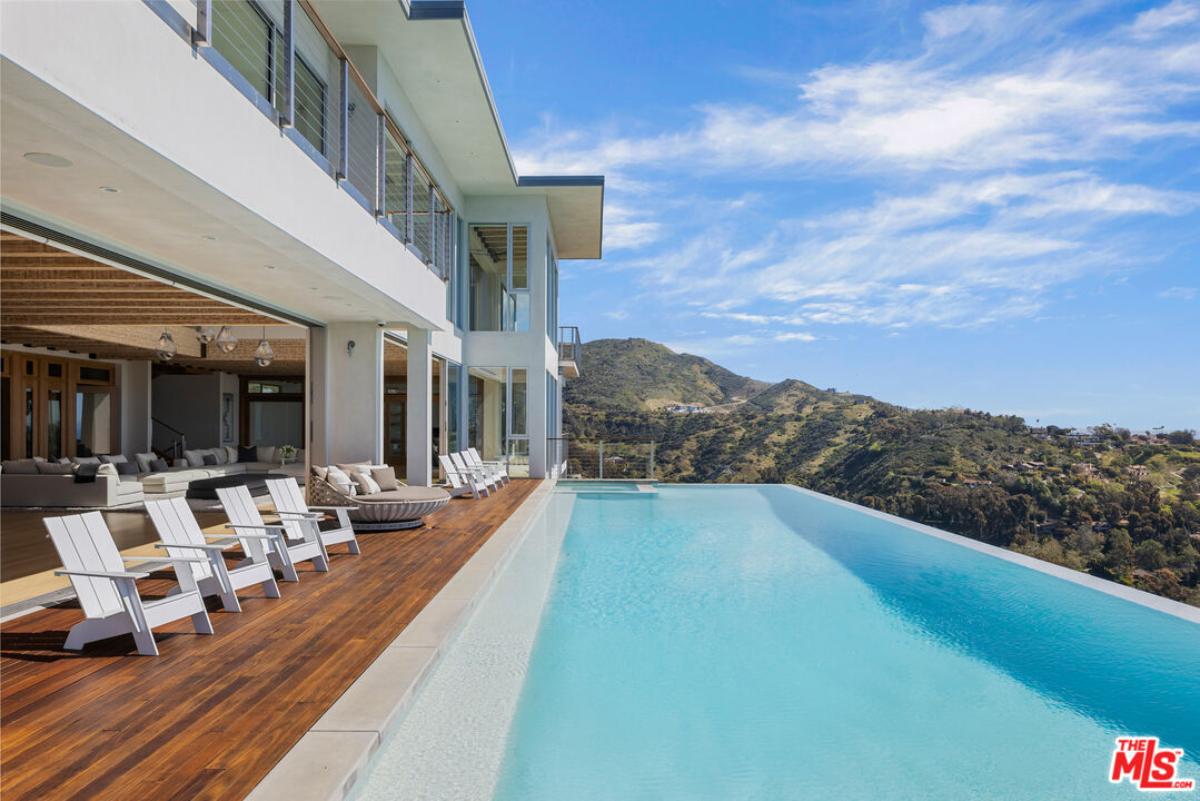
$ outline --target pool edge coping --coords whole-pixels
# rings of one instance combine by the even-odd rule
[[[553,496],[556,481],[545,478],[487,540],[288,751],[246,796],[246,801],[343,801],[350,797],[377,750],[388,737],[479,602],[483,598]]]

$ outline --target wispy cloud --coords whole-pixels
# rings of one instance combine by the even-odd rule
[[[1159,297],[1165,299],[1191,301],[1195,299],[1200,293],[1200,289],[1188,286],[1175,286],[1164,290],[1159,293]]]
[[[808,342],[813,326],[980,326],[1042,314],[1059,288],[1086,275],[1105,275],[1155,261],[1155,242],[1140,241],[1122,225],[1126,220],[1194,215],[1200,206],[1197,194],[1122,176],[1110,166],[1152,148],[1195,148],[1200,141],[1200,120],[1187,111],[1200,101],[1200,2],[1173,0],[1097,31],[1063,33],[1098,8],[1094,3],[992,3],[943,5],[924,14],[920,51],[907,57],[828,65],[794,78],[795,100],[778,106],[713,101],[696,107],[690,125],[634,136],[611,124],[599,133],[548,126],[517,155],[529,172],[604,171],[614,178],[605,246],[619,252],[614,269],[629,269],[650,297],[689,303],[692,315],[731,326],[768,328],[755,341]],[[852,180],[872,186],[871,197],[851,196],[804,217],[745,194],[745,180],[758,179],[784,186],[812,176]],[[738,346],[728,338],[696,338],[707,349]],[[737,178],[739,196],[721,197],[729,178]],[[787,76],[771,71],[769,80],[777,86]],[[708,178],[710,197],[697,197]]]

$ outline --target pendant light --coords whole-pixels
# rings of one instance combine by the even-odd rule
[[[208,345],[217,337],[217,331],[214,327],[197,326],[195,330],[197,339],[201,345]]]
[[[215,338],[215,343],[222,352],[228,354],[232,353],[236,348],[238,343],[238,339],[233,333],[228,326],[222,326]]]
[[[156,349],[157,355],[160,360],[164,362],[170,361],[176,354],[177,348],[172,335],[169,331],[164,330],[157,342]]]
[[[265,334],[265,327],[262,328],[262,337],[254,353],[254,359],[257,366],[262,367],[266,367],[270,365],[274,358],[274,352]]]

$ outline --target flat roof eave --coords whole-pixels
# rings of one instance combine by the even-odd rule
[[[561,175],[557,176],[521,176],[517,181],[519,190],[534,192],[545,195],[559,259],[601,259],[602,253],[604,195],[605,180],[603,175]]]

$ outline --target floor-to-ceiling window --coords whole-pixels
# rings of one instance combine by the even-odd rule
[[[528,331],[530,322],[529,251],[529,227],[524,225],[496,224],[472,224],[468,228],[469,315],[470,331]]]
[[[446,409],[447,419],[447,453],[456,453],[464,449],[461,441],[460,422],[461,404],[462,366],[452,362],[447,362],[447,379],[446,383],[447,391]]]

